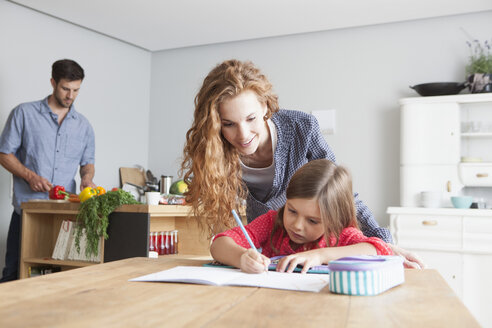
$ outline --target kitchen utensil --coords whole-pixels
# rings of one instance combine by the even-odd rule
[[[161,177],[160,192],[163,194],[169,194],[169,191],[172,184],[173,176],[167,176],[161,175]]]
[[[154,184],[149,182],[146,182],[145,190],[148,191],[153,191],[158,192],[159,190],[159,186],[158,184]]]
[[[410,86],[410,88],[415,90],[419,95],[424,96],[431,96],[450,95],[459,94],[462,90],[468,86],[468,82],[459,83],[455,82],[437,82],[435,83],[429,83],[419,84],[414,86]]]
[[[147,181],[149,184],[156,185],[158,184],[158,180],[157,179],[152,173],[149,169],[148,171],[147,169],[146,174]]]
[[[421,192],[421,204],[423,207],[430,208],[437,208],[441,207],[442,197],[442,193],[438,191],[425,191]]]
[[[158,205],[160,200],[160,192],[145,192],[146,199],[146,203],[149,205]]]
[[[451,201],[454,207],[457,208],[461,208],[463,209],[468,208],[472,205],[473,199],[473,197],[469,196],[452,196],[451,199]]]
[[[144,186],[146,181],[144,171],[138,168],[136,168],[120,167],[119,171],[120,175],[120,182],[122,187],[125,183],[131,183],[135,185],[142,186],[140,187]]]

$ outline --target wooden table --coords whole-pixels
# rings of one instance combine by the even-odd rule
[[[142,258],[131,258],[18,281],[0,284],[0,327],[159,327],[314,327],[480,327],[477,322],[437,272],[433,270],[405,270],[405,283],[377,296],[350,296],[331,294],[326,286],[320,293],[300,292],[251,287],[220,287],[201,285],[165,283],[129,282],[128,279],[159,271],[179,265],[200,265],[208,261],[187,258],[179,255],[156,259]]]

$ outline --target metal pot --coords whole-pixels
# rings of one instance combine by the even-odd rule
[[[468,82],[456,83],[458,82],[438,82],[436,83],[429,83],[419,84],[414,86],[410,86],[410,88],[414,89],[419,95],[424,96],[433,96],[452,95],[460,93],[462,90],[468,86]]]

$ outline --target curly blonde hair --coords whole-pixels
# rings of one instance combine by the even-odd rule
[[[238,200],[247,198],[247,188],[242,179],[238,151],[222,136],[219,109],[221,103],[238,95],[247,89],[256,93],[259,102],[267,105],[267,112],[264,119],[270,118],[272,114],[278,111],[278,97],[273,92],[271,83],[251,61],[226,60],[218,65],[207,75],[194,101],[195,106],[193,126],[186,132],[186,142],[183,152],[184,157],[181,166],[181,173],[184,173],[184,179],[188,186],[188,191],[185,195],[200,228],[208,233],[209,237],[234,226],[234,220],[231,213],[231,209],[237,209],[239,204]]]

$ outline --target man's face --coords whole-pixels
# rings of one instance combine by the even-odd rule
[[[72,105],[76,98],[79,92],[82,80],[69,81],[65,79],[60,79],[57,84],[52,78],[51,81],[53,88],[53,95],[55,99],[60,106],[64,108],[68,108]]]

